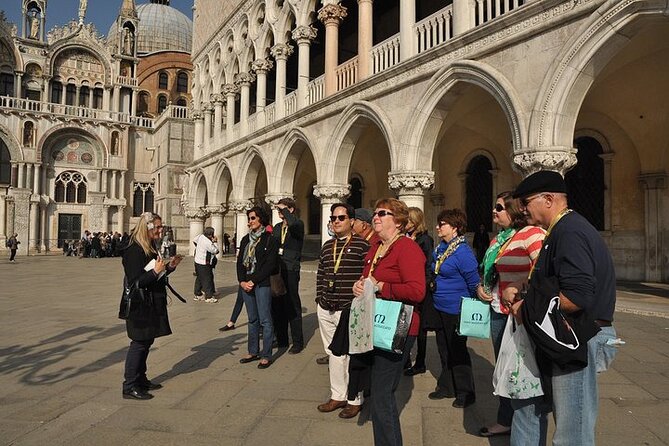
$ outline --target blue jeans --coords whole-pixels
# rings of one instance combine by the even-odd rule
[[[498,313],[491,308],[491,338],[496,359],[498,358],[505,327],[508,317],[506,314]],[[514,413],[514,411],[508,398],[499,397],[499,402],[496,421],[499,425],[509,427],[511,426]]]
[[[553,392],[552,403],[556,429],[553,439],[553,446],[586,446],[595,445],[595,428],[598,411],[597,373],[607,370],[616,355],[616,347],[606,342],[616,338],[615,328],[611,327],[603,327],[588,343],[588,366],[575,372],[565,373],[554,367],[552,381]],[[540,399],[511,401],[515,410],[513,420],[511,439],[511,445],[544,445],[546,440],[545,432],[547,423],[545,412],[537,403]]]
[[[393,353],[374,348],[374,361],[371,371],[371,413],[373,425],[374,446],[402,446],[402,436],[399,415],[395,397],[395,391],[401,378],[403,366],[406,355]]]
[[[242,291],[241,286],[238,290],[238,291],[234,307],[231,316],[229,320],[234,324],[235,324],[243,308],[244,303],[244,299],[242,295]]]
[[[271,292],[269,286],[261,287],[256,286],[253,290],[253,294],[247,293],[240,288],[247,309],[248,317],[248,352],[251,356],[260,354],[261,358],[270,360],[272,356],[272,346],[274,334],[271,313]],[[263,331],[263,346],[261,353],[259,349],[259,333],[261,326]]]

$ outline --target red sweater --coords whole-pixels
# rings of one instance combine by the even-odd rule
[[[407,237],[401,237],[391,245],[389,249],[383,257],[379,259],[372,275],[376,280],[385,283],[378,297],[388,300],[400,301],[412,305],[416,305],[422,302],[425,296],[426,285],[425,280],[425,257],[418,244],[413,240]],[[365,259],[365,266],[363,272],[364,277],[368,277],[376,251],[380,248],[380,242],[375,245],[372,245]],[[410,328],[409,335],[415,336],[419,333],[420,317],[419,313],[415,307]]]

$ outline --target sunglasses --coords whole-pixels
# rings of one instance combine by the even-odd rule
[[[346,215],[342,215],[334,216],[334,215],[329,217],[331,222],[336,222],[334,221],[338,220],[341,222],[345,221],[348,218],[350,218]]]
[[[439,221],[441,222],[438,222],[438,227],[440,228],[445,225],[449,223],[444,221],[443,221]]]
[[[494,209],[495,211],[499,213],[505,210],[505,207],[502,205],[498,203],[496,203]]]
[[[254,221],[259,217],[255,216],[249,216],[248,219],[248,221]]]
[[[538,194],[531,197],[521,199],[521,203],[523,207],[527,207],[529,203],[539,197],[541,197],[545,195],[546,194]]]
[[[373,214],[373,216],[385,217],[387,215],[393,216],[395,215],[391,212],[386,210],[378,210],[380,211],[375,211]]]

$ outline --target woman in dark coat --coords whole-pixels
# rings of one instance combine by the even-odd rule
[[[270,366],[272,361],[272,346],[274,335],[274,329],[271,311],[272,299],[270,287],[270,275],[278,271],[278,243],[266,229],[270,219],[266,213],[261,207],[255,206],[247,212],[249,233],[241,240],[239,253],[237,257],[237,277],[248,315],[248,354],[240,359],[240,364],[260,360],[257,368],[264,369]],[[263,349],[259,350],[259,338],[260,328],[263,332]]]
[[[174,271],[181,260],[182,256],[174,256],[167,265],[159,255],[157,245],[162,235],[162,221],[160,216],[150,212],[145,212],[133,230],[128,247],[124,250],[122,262],[127,283],[132,284],[136,279],[140,288],[144,288],[152,296],[152,305],[147,317],[141,320],[126,320],[127,335],[131,340],[126,358],[123,388],[123,398],[144,400],[154,398],[148,391],[162,388],[161,384],[151,382],[146,375],[147,368],[146,363],[150,347],[153,343],[155,338],[171,334],[167,310],[166,275]]]

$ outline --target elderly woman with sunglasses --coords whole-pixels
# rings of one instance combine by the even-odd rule
[[[545,233],[544,229],[534,226],[528,226],[526,217],[520,208],[518,200],[513,199],[511,191],[499,193],[493,211],[493,222],[501,227],[501,230],[492,241],[485,254],[482,264],[482,282],[476,291],[480,300],[490,303],[492,309],[491,316],[491,337],[496,358],[498,356],[509,312],[508,308],[500,304],[500,295],[509,284],[526,280],[529,272],[539,254]],[[479,435],[486,437],[510,434],[513,415],[513,410],[509,399],[500,396],[497,414],[497,422],[494,426],[480,428]]]
[[[357,298],[363,294],[365,277],[369,277],[375,285],[377,298],[404,302],[414,306],[421,303],[425,295],[425,272],[424,267],[425,257],[417,243],[404,235],[409,216],[408,208],[402,201],[392,198],[385,198],[377,201],[372,221],[374,230],[381,240],[371,246],[366,257],[362,278],[355,283],[352,291]],[[371,370],[371,408],[375,446],[402,446],[402,436],[398,410],[394,394],[402,374],[406,353],[400,354],[374,348],[373,353],[373,364]],[[420,324],[419,311],[414,311],[410,326],[409,336],[417,336]]]
[[[477,261],[471,249],[467,244],[464,235],[467,222],[465,213],[459,209],[448,209],[440,212],[437,219],[437,235],[441,240],[433,253],[432,266],[434,278],[431,282],[434,305],[441,323],[436,332],[436,337],[442,368],[435,391],[429,394],[430,399],[456,398],[452,405],[456,408],[465,408],[475,402],[475,392],[470,355],[467,349],[467,337],[458,334],[462,296],[475,296],[480,281],[477,269]]]

